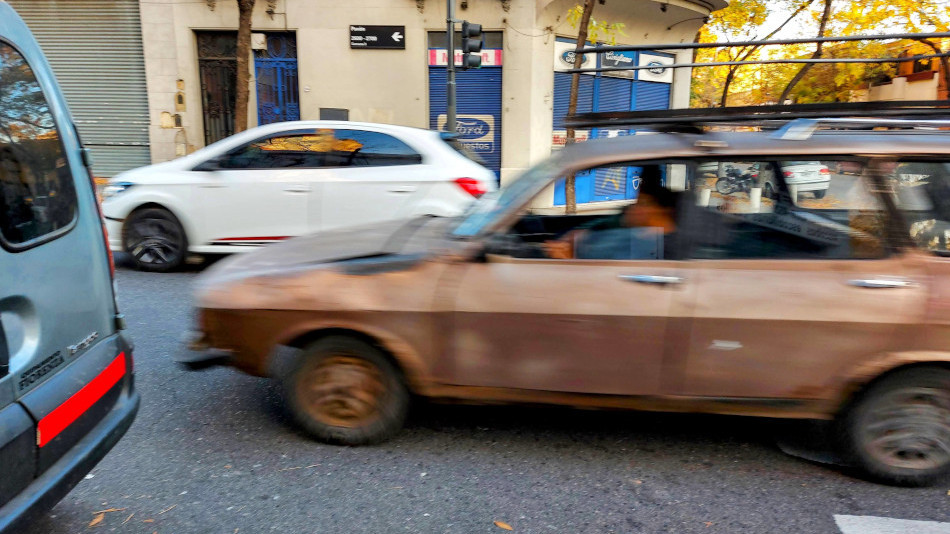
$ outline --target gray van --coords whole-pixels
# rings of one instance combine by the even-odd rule
[[[51,508],[91,470],[129,428],[138,410],[139,398],[133,388],[132,345],[122,332],[123,323],[116,306],[113,284],[114,270],[89,168],[89,159],[49,66],[26,25],[8,4],[0,0],[0,533],[20,531],[30,518]]]

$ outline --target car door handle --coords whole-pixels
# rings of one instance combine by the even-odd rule
[[[401,185],[399,186],[394,186],[388,189],[389,192],[400,193],[408,193],[416,191],[416,186],[406,185]]]
[[[674,276],[650,275],[619,275],[620,280],[639,283],[665,285],[679,284],[683,282],[685,278]]]
[[[908,280],[896,279],[878,279],[858,279],[850,280],[847,284],[857,287],[877,289],[878,288],[904,288],[916,286],[916,283]]]
[[[311,192],[311,187],[304,185],[298,184],[296,185],[292,185],[284,189],[285,192],[300,193],[304,193]]]

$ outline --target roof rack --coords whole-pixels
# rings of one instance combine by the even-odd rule
[[[949,124],[931,122],[936,118],[950,119],[950,101],[946,100],[928,101],[890,101],[827,103],[679,109],[651,111],[628,111],[579,114],[565,117],[565,125],[570,128],[603,128],[632,127],[662,131],[697,132],[711,126],[753,126],[766,129],[776,129],[796,119],[819,119],[816,123],[810,125],[810,134],[820,127],[859,129],[870,129],[883,126],[895,128],[946,128]],[[758,47],[778,45],[881,40],[921,40],[950,38],[950,32],[908,33],[732,42],[602,46],[587,47],[578,50],[579,54],[614,52],[672,50],[690,50],[711,48]],[[684,68],[787,63],[899,63],[924,59],[950,57],[950,51],[940,53],[888,58],[800,58],[678,63],[663,64],[662,68]],[[624,67],[573,68],[565,72],[578,74],[655,69],[657,65],[633,65]],[[806,127],[799,122],[797,131],[803,132]]]
[[[581,48],[577,53],[584,54],[614,52],[673,50],[692,50],[710,48],[762,47],[780,45],[883,40],[914,40],[950,38],[950,32],[935,32],[933,33],[909,33],[790,39],[729,42],[658,44],[648,45],[630,45],[598,46]],[[663,68],[683,68],[762,64],[808,63],[898,63],[933,58],[950,57],[950,52],[910,56],[899,58],[818,58],[812,59],[796,58],[734,61],[695,63],[697,62],[664,64]],[[571,73],[593,73],[649,69],[657,66],[632,66],[621,67],[605,67],[570,69],[563,72]]]
[[[704,127],[722,125],[738,125],[777,128],[795,119],[879,119],[886,118],[903,120],[904,127],[911,127],[907,120],[926,127],[926,122],[938,117],[950,118],[950,101],[888,101],[749,106],[709,108],[692,108],[665,110],[588,113],[565,117],[565,125],[574,128],[601,128],[634,127],[666,131],[699,131]],[[868,129],[884,125],[874,121],[848,122],[837,121],[839,124]]]

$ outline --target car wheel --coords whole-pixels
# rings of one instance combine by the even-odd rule
[[[774,188],[771,183],[766,182],[763,188],[763,197],[770,199],[776,199],[776,194]]]
[[[360,340],[348,337],[335,336],[322,339],[304,349],[283,382],[288,408],[295,421],[308,433],[320,441],[345,445],[362,445],[384,441],[401,429],[408,411],[409,393],[401,374],[380,350]]]
[[[139,269],[152,272],[168,272],[179,268],[184,262],[187,256],[187,242],[184,230],[176,217],[165,209],[157,208],[148,208],[134,211],[124,223],[122,237],[124,250],[131,255],[134,262]]]
[[[820,190],[818,191],[814,191],[814,197],[817,199],[822,199],[826,196],[827,190]]]
[[[932,484],[950,472],[950,370],[934,368],[917,368],[895,374],[873,385],[863,393],[841,419],[842,453],[859,468],[876,480],[901,486],[922,486]]]

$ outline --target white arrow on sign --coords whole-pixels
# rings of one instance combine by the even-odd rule
[[[401,33],[397,31],[392,34],[392,39],[396,42],[398,43],[403,37]]]

